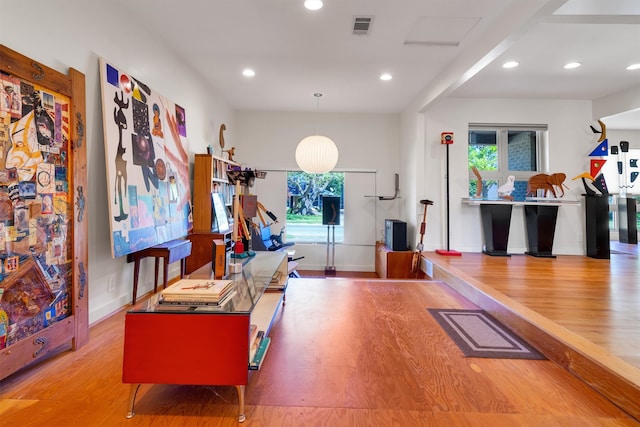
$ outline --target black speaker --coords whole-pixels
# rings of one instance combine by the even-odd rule
[[[385,219],[385,245],[393,251],[407,251],[407,226],[406,222],[394,219]]]
[[[322,201],[323,199],[322,218],[322,225],[340,225],[340,197],[334,196],[323,196]]]

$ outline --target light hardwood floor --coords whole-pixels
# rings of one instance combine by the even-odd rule
[[[291,280],[286,303],[272,331],[272,344],[261,371],[253,373],[246,394],[246,426],[618,426],[635,426],[640,424],[561,366],[549,360],[509,360],[465,358],[427,312],[427,308],[475,308],[474,304],[440,282],[334,278]],[[0,384],[0,426],[236,426],[237,398],[234,388],[210,386],[142,385],[136,404],[136,417],[125,419],[129,386],[121,383],[124,319],[123,311],[92,327],[90,343],[78,351],[61,353],[47,362],[10,376]]]
[[[611,255],[610,261],[578,256],[560,256],[555,259],[545,259],[516,254],[509,258],[490,257],[482,254],[466,254],[459,258],[437,259],[442,257],[430,255],[428,259],[433,259],[469,276],[567,328],[573,332],[606,349],[615,355],[640,368],[640,329],[638,325],[640,318],[640,262],[637,255],[618,253]]]
[[[517,331],[559,364],[594,387],[626,410],[640,417],[640,329],[637,324],[640,319],[640,265],[636,245],[618,245],[608,261],[578,256],[559,256],[553,260],[520,255],[508,257],[493,257],[476,253],[465,253],[460,257],[447,257],[430,252],[423,254],[430,264],[436,279],[445,281],[457,291]]]

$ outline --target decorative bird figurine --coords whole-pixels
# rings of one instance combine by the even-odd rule
[[[228,156],[228,160],[230,161],[234,161],[233,158],[233,157],[235,154],[235,147],[231,147],[231,148],[227,150],[223,150],[223,152],[226,152]]]
[[[600,125],[601,130],[597,130],[593,125],[589,125],[591,129],[594,134],[600,134],[599,138],[596,142],[601,142],[607,139],[606,127],[605,123],[600,120],[597,120],[599,125]]]
[[[514,186],[515,177],[512,175],[507,177],[507,181],[505,184],[501,185],[498,189],[498,195],[499,197],[512,200],[513,199],[511,195],[515,187]]]

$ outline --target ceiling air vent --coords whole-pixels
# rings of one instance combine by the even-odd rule
[[[370,28],[372,24],[373,18],[372,16],[355,16],[353,24],[353,35],[368,35]]]

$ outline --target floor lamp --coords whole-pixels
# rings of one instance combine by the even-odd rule
[[[437,254],[445,256],[461,256],[460,252],[450,249],[450,224],[449,203],[450,199],[449,184],[449,147],[453,142],[453,132],[441,132],[441,144],[446,145],[446,229],[446,249],[437,249],[436,252]]]

